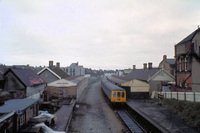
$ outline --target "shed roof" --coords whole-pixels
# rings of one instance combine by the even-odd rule
[[[155,68],[147,69],[149,68],[145,69],[136,69],[131,72],[132,73],[127,74],[126,78],[130,80],[134,79],[143,80],[141,81],[146,81],[146,83],[148,79],[158,72],[161,68]]]
[[[106,77],[113,82],[114,82],[120,85],[128,81],[128,79],[124,77],[115,75],[111,75],[111,76]]]
[[[0,106],[0,113],[8,113],[13,111],[17,112],[18,111],[22,111],[24,110],[38,101],[37,99],[13,99],[11,100],[5,101],[4,105]]]
[[[75,83],[78,84],[84,79],[87,78],[83,75],[76,75],[78,76],[68,77],[67,80],[71,80],[70,81]]]
[[[9,73],[10,71],[13,72],[18,79],[21,80],[21,81],[24,85],[28,87],[28,86],[32,86],[36,85],[43,84],[45,83],[43,79],[38,76],[33,70],[29,69],[23,69],[12,68],[8,69],[5,73],[5,75]]]
[[[200,28],[197,29],[185,38],[176,45],[178,45],[192,40],[198,31],[200,31]]]
[[[112,91],[124,91],[124,89],[112,83],[105,79],[102,79],[101,81],[104,86],[106,86],[106,88]]]
[[[51,82],[47,84],[48,86],[57,87],[70,87],[78,85],[77,84],[65,79],[62,79],[58,80]]]

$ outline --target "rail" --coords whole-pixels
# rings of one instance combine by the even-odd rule
[[[122,120],[126,125],[132,133],[146,133],[146,132],[135,120],[130,117],[126,111],[122,110],[118,110],[117,113],[120,117]]]

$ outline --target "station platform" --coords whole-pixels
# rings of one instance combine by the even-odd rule
[[[67,128],[72,115],[73,114],[73,110],[75,105],[75,101],[70,105],[64,105],[54,114],[56,118],[55,123],[55,124],[52,128],[53,130],[58,131],[66,131]]]
[[[127,105],[129,106],[142,116],[144,117],[151,123],[160,129],[161,129],[162,132],[171,133],[199,133],[193,129],[188,125],[182,119],[157,103],[159,102],[152,99],[148,100],[143,99],[137,100],[139,99],[132,99],[127,101]]]

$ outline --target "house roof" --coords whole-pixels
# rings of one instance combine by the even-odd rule
[[[4,80],[3,75],[5,72],[3,67],[1,65],[0,68],[0,80]]]
[[[192,40],[198,31],[200,31],[200,28],[197,29],[185,38],[176,45],[178,45]]]
[[[43,68],[39,73],[38,71],[38,75],[39,75],[46,70],[47,70],[57,77],[58,79],[67,78],[70,76],[64,71],[60,68],[58,67],[47,67]]]
[[[65,72],[65,71],[58,67],[50,67],[50,69],[62,78],[66,78],[70,76]]]
[[[48,83],[48,86],[57,87],[67,87],[76,86],[77,84],[65,79],[61,79],[54,81],[50,83]]]
[[[130,73],[126,75],[126,78],[129,80],[137,79],[140,80],[144,81],[148,82],[146,81],[160,70],[160,68],[155,68],[147,69],[149,68],[145,69],[136,69],[134,70]]]
[[[10,99],[12,100],[5,101],[4,105],[0,106],[0,113],[8,113],[13,111],[17,112],[18,111],[22,111],[29,107],[30,106],[38,101],[37,99]]]
[[[36,85],[43,84],[45,83],[43,79],[38,76],[33,70],[29,69],[22,69],[10,68],[12,69],[8,69],[5,73],[4,75],[6,76],[8,72],[12,71],[15,75],[24,85],[28,87],[28,86],[32,86]]]
[[[172,65],[175,64],[175,59],[166,59],[167,62]]]
[[[169,73],[164,69],[161,69],[152,76],[148,79],[148,82],[153,81],[174,81],[175,79],[175,77]]]

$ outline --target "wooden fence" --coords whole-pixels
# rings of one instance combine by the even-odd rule
[[[200,102],[200,93],[198,92],[156,92],[155,97],[158,98],[162,97],[168,99],[173,99],[182,100],[194,102]]]

